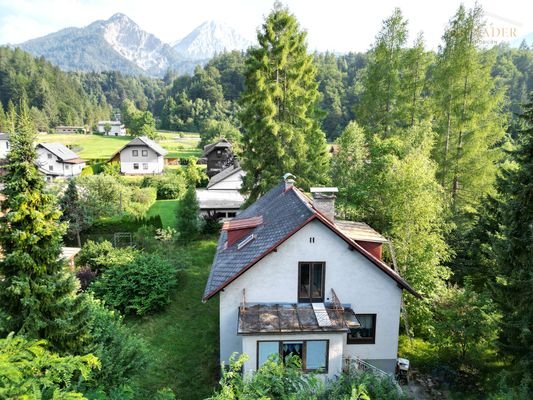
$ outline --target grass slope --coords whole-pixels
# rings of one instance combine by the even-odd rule
[[[203,399],[209,396],[215,388],[219,369],[218,360],[218,344],[219,340],[218,319],[218,296],[205,304],[201,302],[202,295],[216,247],[215,240],[199,240],[170,254],[179,254],[177,263],[187,265],[179,274],[179,287],[173,295],[171,303],[163,313],[127,321],[133,330],[145,338],[149,344],[153,360],[150,366],[139,374],[135,383],[142,388],[137,398],[151,398],[160,388],[169,387],[175,392],[176,398],[184,400]]]
[[[177,220],[177,213],[179,205],[179,200],[158,200],[151,206],[146,215],[147,218],[154,217],[152,216],[160,215],[163,227],[171,227],[175,228]]]
[[[134,138],[130,136],[122,136],[122,137],[98,135],[66,134],[48,134],[46,135],[39,135],[37,140],[40,142],[54,142],[74,146],[74,150],[79,154],[81,158],[88,160],[97,159],[108,159],[122,147]],[[201,156],[201,150],[197,148],[199,138],[199,134],[188,133],[184,134],[179,132],[158,132],[159,136],[158,143],[169,152],[165,158],[187,158],[193,156],[197,157]]]

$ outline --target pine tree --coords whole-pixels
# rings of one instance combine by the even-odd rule
[[[62,211],[61,221],[68,222],[67,234],[70,236],[75,236],[79,247],[81,247],[81,242],[80,233],[86,226],[84,212],[81,207],[75,179],[70,179],[66,190],[63,196],[60,200],[60,207]]]
[[[258,36],[259,46],[251,49],[246,60],[246,87],[242,100],[243,111],[241,115],[241,119],[244,130],[243,138],[244,152],[243,168],[248,172],[242,188],[251,193],[250,199],[253,200],[279,182],[284,173],[290,172],[297,176],[302,187],[323,183],[327,180],[328,157],[324,133],[320,130],[317,118],[316,108],[319,94],[313,57],[307,53],[306,33],[300,30],[297,20],[287,9],[276,3],[273,10],[268,16]]]
[[[503,91],[497,89],[490,72],[494,60],[491,53],[483,53],[478,50],[482,33],[482,10],[478,5],[467,12],[462,5],[451,22],[443,37],[444,45],[439,51],[434,73],[435,129],[438,134],[438,143],[433,154],[439,165],[438,177],[454,209],[456,216],[477,206],[480,198],[491,190],[496,174],[496,164],[501,154],[496,144],[505,136],[501,111]]]
[[[508,170],[498,182],[498,191],[502,198],[500,205],[500,231],[494,246],[496,258],[496,278],[492,288],[492,293],[502,312],[503,322],[499,343],[501,352],[511,357],[512,361],[510,369],[516,376],[517,383],[533,370],[533,309],[530,302],[533,297],[533,270],[532,266],[533,252],[533,95],[530,95],[530,101],[525,110],[524,117],[527,127],[522,131],[518,149],[511,154],[518,167]],[[529,391],[533,391],[533,381],[529,380]]]
[[[177,223],[177,229],[181,240],[188,241],[193,240],[198,235],[200,226],[199,223],[199,205],[196,196],[196,191],[194,186],[189,186],[184,196],[180,202],[180,207],[178,208]]]
[[[51,196],[43,192],[44,181],[35,164],[36,154],[33,144],[35,133],[27,105],[23,98],[19,108],[16,131],[11,137],[11,148],[7,158],[7,174],[1,179],[5,185],[4,192],[7,198],[2,204],[2,210],[5,215],[0,218],[0,244],[3,254],[0,265],[0,330],[4,335],[12,331],[31,339],[46,339],[56,351],[81,352],[87,336],[88,311],[84,298],[76,294],[79,286],[74,275],[67,270],[65,261],[60,259],[62,243],[61,239],[65,226],[59,223],[60,212]]]
[[[5,132],[6,130],[6,115],[3,106],[2,102],[0,100],[0,132]]]

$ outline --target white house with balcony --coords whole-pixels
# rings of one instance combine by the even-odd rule
[[[419,296],[411,286],[392,268],[381,260],[382,245],[388,241],[365,223],[335,220],[334,201],[336,188],[314,188],[312,199],[296,188],[291,179],[286,179],[233,219],[224,223],[203,298],[205,302],[218,294],[220,302],[220,360],[227,364],[232,353],[246,353],[249,357],[244,366],[245,373],[256,371],[273,353],[283,359],[290,354],[300,356],[304,371],[313,371],[329,378],[339,375],[349,360],[363,360],[390,374],[396,368],[402,292],[407,291],[412,295]]]
[[[86,164],[77,154],[62,144],[58,143],[38,143],[36,146],[37,155],[36,164],[40,172],[41,172],[45,175],[47,180],[52,180],[58,177],[63,177],[68,178],[80,175]]]
[[[119,150],[109,161],[116,161],[120,163],[120,170],[122,174],[129,175],[137,175],[162,174],[165,164],[164,157],[168,152],[152,140],[144,136],[134,139]]]

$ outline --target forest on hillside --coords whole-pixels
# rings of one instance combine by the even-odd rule
[[[321,185],[338,186],[338,213],[344,219],[366,222],[390,240],[392,245],[383,255],[421,296],[403,296],[400,351],[422,372],[446,384],[460,398],[527,399],[532,391],[533,337],[531,330],[533,311],[528,301],[532,293],[533,225],[533,51],[525,43],[517,49],[502,45],[487,49],[482,46],[483,9],[460,7],[450,20],[437,52],[426,51],[422,34],[412,43],[407,42],[409,23],[397,8],[376,29],[376,40],[366,54],[312,54],[307,50],[306,35],[291,11],[277,3],[259,31],[256,44],[245,53],[231,52],[218,55],[190,76],[174,76],[170,72],[161,80],[107,73],[65,73],[18,50],[0,49],[0,128],[13,134],[14,147],[7,159],[6,189],[0,222],[0,245],[8,255],[0,261],[0,334],[23,333],[0,340],[0,345],[17,354],[32,346],[42,355],[42,343],[30,340],[48,339],[52,358],[69,371],[54,380],[57,393],[100,392],[103,399],[121,385],[133,385],[129,375],[113,369],[114,360],[121,360],[119,338],[129,336],[118,315],[131,309],[122,304],[112,313],[96,299],[105,292],[110,300],[129,299],[117,281],[153,265],[152,255],[132,249],[116,255],[111,248],[85,249],[99,254],[86,262],[109,270],[89,292],[77,292],[73,275],[65,272],[57,259],[64,228],[56,204],[67,195],[47,193],[32,161],[35,132],[63,123],[93,124],[98,118],[109,117],[113,109],[121,108],[123,116],[155,119],[160,129],[201,132],[201,145],[222,136],[232,140],[247,174],[242,185],[249,204],[273,187],[287,171],[293,173],[300,189]],[[250,381],[239,380],[239,360],[223,374],[217,399],[251,399],[261,392],[275,398],[311,398],[299,373],[277,364]],[[186,233],[191,226],[199,235],[194,186],[201,180],[193,163],[186,170],[171,173],[180,180],[179,196],[190,224],[177,224],[178,236],[194,238]],[[350,398],[366,398],[368,387],[356,387],[349,379],[345,386],[322,387],[316,398]],[[83,177],[76,184],[94,182],[94,192],[103,189],[122,184],[119,175]],[[104,368],[92,379],[77,385],[73,378],[87,375],[98,363],[91,353],[102,355]],[[178,249],[170,231],[160,233],[161,249]],[[84,326],[89,320],[114,321],[114,332],[104,332],[96,325]],[[136,344],[132,338],[124,352],[134,358]],[[172,275],[171,267],[162,261],[161,277]],[[71,203],[81,205],[73,182]],[[119,273],[113,262],[129,266],[128,272]],[[168,174],[157,179],[167,188]],[[271,394],[274,381],[282,394]],[[117,353],[108,343],[116,344]]]

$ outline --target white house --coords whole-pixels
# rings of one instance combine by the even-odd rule
[[[134,139],[119,150],[109,161],[120,161],[120,170],[122,174],[129,175],[158,174],[162,173],[165,166],[164,157],[168,152],[152,140],[143,136]]]
[[[57,177],[71,177],[80,175],[86,164],[77,154],[62,144],[58,143],[38,143],[36,146],[37,157],[36,162],[39,170],[45,175],[47,180],[51,180]]]
[[[99,133],[107,134],[107,135],[112,136],[126,136],[126,130],[124,124],[123,124],[119,121],[99,121],[97,125],[97,129]],[[108,134],[105,130],[107,124],[110,128]]]
[[[393,373],[396,365],[402,289],[419,296],[399,274],[381,260],[381,247],[387,240],[365,224],[334,220],[334,188],[314,188],[312,200],[292,185],[294,181],[287,179],[264,195],[259,200],[223,226],[216,253],[204,293],[204,302],[218,294],[220,298],[220,360],[227,364],[232,353],[246,353],[249,357],[244,366],[244,373],[254,371],[273,353],[283,357],[293,353],[301,357],[304,371],[315,371],[332,379],[341,372],[346,361],[352,359],[362,359],[386,372]]]
[[[222,218],[227,218],[234,217],[239,211],[245,200],[244,196],[240,192],[242,185],[242,181],[246,173],[242,169],[236,160],[233,164],[210,178],[206,189],[197,189],[196,192],[200,210],[200,215],[209,217]]]
[[[9,138],[9,134],[0,132],[0,160],[5,159],[9,150],[10,146]]]

